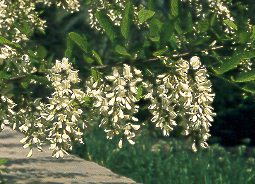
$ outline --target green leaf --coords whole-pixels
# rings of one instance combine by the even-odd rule
[[[214,13],[209,21],[210,22],[210,26],[214,26],[216,21],[217,15],[218,14]]]
[[[163,23],[159,20],[155,18],[154,18],[150,21],[149,25],[150,33],[150,39],[154,42],[159,42],[160,40],[160,34],[162,29]]]
[[[245,51],[241,53],[237,54],[234,55],[234,56],[227,59],[216,69],[215,67],[214,70],[215,70],[217,74],[223,74],[235,68],[241,63],[243,59],[250,59],[254,57],[255,57],[255,51],[254,50],[250,51]]]
[[[47,56],[47,52],[46,48],[42,46],[38,46],[37,51],[37,55],[36,55],[38,59],[43,59]]]
[[[85,96],[83,99],[84,104],[83,102],[85,108],[87,106],[88,107],[92,105],[93,101],[93,97]]]
[[[255,94],[255,82],[249,82],[245,84],[242,88],[243,90],[249,93]]]
[[[32,36],[33,32],[32,34],[31,28],[27,22],[24,22],[23,25],[20,26],[23,26],[19,28],[23,34],[24,34],[29,37]]]
[[[199,21],[197,27],[199,31],[203,33],[208,31],[210,25],[209,24],[208,20],[201,20],[203,21]]]
[[[243,32],[239,33],[239,41],[238,39],[239,43],[246,43],[250,41],[251,34],[248,32]]]
[[[170,21],[169,21],[163,25],[161,33],[161,44],[163,44],[171,40],[172,35],[173,37],[174,30],[174,26],[172,22]]]
[[[99,72],[94,68],[91,68],[91,75],[95,81],[99,81],[101,77]]]
[[[184,20],[185,25],[185,29],[187,32],[191,32],[193,29],[193,21],[191,12],[190,11],[187,13],[187,17],[185,22]]]
[[[132,15],[133,7],[132,0],[127,0],[125,6],[125,8],[123,18],[120,25],[121,32],[122,36],[126,39],[129,37],[130,33],[130,29],[132,20],[132,17],[133,13]]]
[[[237,30],[237,26],[233,21],[226,19],[227,20],[223,20],[225,24],[235,30]]]
[[[70,32],[68,35],[71,40],[77,45],[78,45],[80,49],[82,49],[85,53],[88,52],[88,44],[87,40],[85,36],[82,36],[77,33],[73,32]]]
[[[152,36],[150,37],[149,37],[151,41],[155,42],[159,42],[160,40],[160,36],[153,36],[155,37]]]
[[[14,46],[16,48],[20,48],[22,47],[18,44],[12,42],[5,38],[1,36],[0,37],[0,44],[5,45]]]
[[[154,52],[153,51],[153,56],[157,57],[155,56],[161,56],[168,51],[168,47],[165,48]]]
[[[153,18],[150,22],[149,24],[150,34],[151,37],[158,37],[160,34],[163,24],[161,21],[155,18]]]
[[[94,50],[93,49],[92,53],[94,57],[98,63],[99,65],[103,65],[103,62],[99,54]]]
[[[119,54],[121,55],[130,57],[131,56],[127,51],[125,47],[118,45],[115,47],[115,51]]]
[[[181,21],[178,19],[177,19],[174,24],[174,27],[176,31],[179,35],[182,35],[183,31],[181,27]]]
[[[91,64],[95,61],[94,59],[85,55],[83,55],[83,58],[86,63]]]
[[[153,17],[155,13],[154,11],[143,9],[141,9],[138,13],[138,19],[141,24],[145,22],[149,19]]]
[[[65,47],[67,47],[65,51],[65,57],[66,57],[70,59],[71,59],[73,47],[73,43],[70,37],[67,37],[67,46]]]
[[[193,40],[192,45],[197,46],[208,44],[208,43],[210,40],[211,39],[209,35],[208,37],[198,37],[195,41],[193,38],[194,42]]]
[[[0,79],[7,79],[7,80],[11,78],[11,75],[4,71],[0,71]]]
[[[106,14],[101,11],[97,11],[99,12],[96,12],[96,17],[100,25],[104,30],[106,34],[113,43],[115,39],[117,34],[116,33],[115,26],[114,26],[112,21],[111,20]]]
[[[156,6],[156,1],[154,0],[148,0],[148,9],[151,10],[155,10]]]
[[[174,36],[172,36],[169,42],[170,42],[170,44],[173,49],[173,50],[177,50],[178,48],[177,42],[177,38]]]
[[[255,40],[255,26],[252,26],[252,32],[251,39]]]
[[[255,70],[253,70],[251,71],[244,72],[240,73],[237,77],[235,77],[234,81],[237,82],[242,82],[240,83],[245,82],[247,82],[255,80]]]
[[[179,0],[171,0],[170,4],[171,12],[172,16],[177,17],[179,14]]]
[[[138,88],[137,92],[136,99],[139,100],[143,97],[143,85],[141,84]]]

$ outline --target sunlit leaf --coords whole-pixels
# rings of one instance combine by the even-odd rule
[[[139,11],[138,14],[138,18],[140,23],[142,23],[146,22],[146,21],[154,16],[155,12],[150,10],[143,9]]]

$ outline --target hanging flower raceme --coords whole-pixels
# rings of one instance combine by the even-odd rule
[[[113,21],[116,26],[119,26],[122,18],[122,13],[125,8],[125,0],[115,0],[114,4],[106,0],[95,0],[91,5],[91,9],[88,10],[90,19],[90,23],[91,27],[96,29],[97,30],[101,30],[101,27],[96,17],[96,12],[99,11],[107,11],[107,16]]]
[[[28,54],[23,53],[25,52],[17,51],[16,49],[6,45],[5,45],[1,47],[0,48],[0,65],[3,66],[3,70],[7,72],[12,74],[12,77],[16,77],[24,75],[33,73],[37,71],[37,68],[31,64],[31,59]]]
[[[46,5],[50,5],[54,4],[58,7],[65,9],[71,12],[78,11],[80,6],[79,0],[33,0],[35,1],[27,0],[1,0],[0,5],[0,35],[14,43],[18,43],[29,40],[30,37],[35,30],[45,31],[44,30],[46,26],[46,21],[40,18],[40,13],[36,11],[36,6],[41,3]]]
[[[127,4],[127,1],[125,0],[115,0],[111,2],[107,0],[96,0],[92,2],[91,1],[90,9],[88,10],[90,21],[90,23],[91,27],[99,31],[102,31],[102,27],[101,27],[99,22],[96,16],[96,13],[100,11],[104,12],[109,18],[113,23],[116,26],[120,26],[121,22],[123,18],[123,13]],[[138,20],[138,12],[143,6],[141,5],[139,6],[133,6],[134,20],[133,20],[136,25],[139,26],[140,24]]]
[[[87,91],[88,95],[94,99],[93,110],[98,112],[98,116],[101,116],[101,120],[100,127],[103,127],[106,133],[108,139],[112,139],[116,135],[122,136],[119,142],[119,147],[122,147],[123,138],[126,138],[130,144],[134,144],[133,138],[135,137],[135,132],[140,128],[139,121],[136,115],[139,109],[139,105],[137,105],[138,99],[137,97],[139,88],[142,83],[142,75],[141,71],[135,68],[125,64],[124,63],[123,67],[114,67],[111,75],[102,78],[96,81],[92,78],[87,83]]]
[[[50,73],[47,77],[50,82],[51,82],[54,89],[54,92],[50,98],[48,98],[49,102],[48,104],[40,103],[38,109],[40,113],[37,119],[36,123],[36,127],[40,127],[40,133],[43,128],[43,130],[45,135],[44,139],[50,142],[50,148],[53,152],[52,157],[63,157],[64,153],[67,153],[66,150],[71,150],[72,148],[71,141],[77,141],[83,144],[82,139],[83,131],[85,127],[85,123],[82,117],[83,116],[83,112],[80,105],[84,102],[85,93],[80,89],[76,88],[76,84],[81,80],[78,77],[78,71],[74,70],[73,69],[67,58],[63,58],[62,61],[56,61],[56,63],[50,71]],[[33,122],[34,121],[30,121],[20,127],[20,130],[26,134],[31,127],[34,127]],[[32,140],[39,137],[37,136],[29,135],[22,141],[29,145],[25,146],[32,148],[31,144],[35,141]]]
[[[233,5],[231,4],[232,2],[231,1],[217,0],[210,0],[206,1],[200,0],[180,0],[183,2],[188,2],[194,9],[196,13],[196,17],[197,17],[200,19],[206,19],[209,14],[209,17],[211,13],[215,15],[219,20],[221,20],[224,26],[224,32],[233,34],[234,32],[234,28],[233,26],[235,25],[234,21],[235,21],[233,16],[232,16],[230,11],[229,8],[229,6]],[[200,30],[195,30],[198,31]]]
[[[190,61],[190,65],[191,69],[194,73],[194,75],[191,79],[190,81],[193,92],[193,99],[191,104],[189,107],[189,112],[186,114],[189,114],[189,120],[190,124],[188,130],[187,128],[187,132],[191,132],[192,134],[194,131],[197,141],[198,145],[204,148],[208,147],[208,144],[206,142],[210,136],[209,131],[209,127],[211,126],[211,122],[213,122],[213,118],[216,114],[212,111],[214,111],[212,104],[215,95],[212,90],[212,85],[209,79],[208,78],[208,74],[206,69],[201,63],[198,57],[192,57]],[[196,146],[194,142],[193,146],[193,150],[196,150]]]
[[[75,70],[74,71],[67,58],[65,58],[61,61],[57,60],[55,66],[51,69],[51,73],[48,77],[49,81],[51,81],[55,91],[49,99],[49,103],[44,110],[44,113],[41,114],[43,118],[51,123],[47,131],[48,135],[48,139],[51,143],[50,149],[54,150],[53,151],[53,156],[58,157],[63,157],[64,150],[68,150],[72,149],[71,140],[80,141],[78,142],[82,143],[82,131],[85,127],[85,123],[79,120],[82,115],[83,110],[79,108],[79,104],[83,103],[85,95],[81,89],[75,88],[75,84],[80,81],[78,77],[78,71]]]
[[[28,103],[26,108],[21,108],[17,113],[19,129],[25,136],[20,142],[24,144],[23,148],[29,148],[30,150],[27,156],[29,157],[32,156],[33,150],[36,147],[38,151],[42,151],[43,149],[42,147],[47,137],[46,131],[46,126],[48,122],[43,118],[42,119],[41,112],[46,104],[42,103],[40,99],[35,99],[37,100]],[[22,98],[24,104],[25,101],[27,100],[23,99]]]
[[[3,130],[6,125],[9,126],[13,127],[14,130],[16,126],[16,111],[15,113],[14,108],[16,105],[13,101],[13,100],[5,96],[1,95],[0,96],[0,133]]]
[[[1,0],[0,5],[0,35],[16,43],[27,40],[29,39],[27,33],[20,29],[23,28],[34,30],[35,29],[44,30],[45,26],[45,21],[39,18],[39,14],[35,10],[35,6],[36,6],[35,2],[32,2],[28,0],[17,0],[11,1],[5,0]]]
[[[48,6],[50,6],[54,4],[58,7],[60,7],[67,10],[71,12],[78,11],[79,11],[80,5],[80,4],[79,0],[42,0],[44,1],[40,0],[36,0],[39,2],[41,2]]]
[[[30,59],[26,49],[21,49],[29,39],[32,34],[34,30],[39,30],[43,31],[46,26],[44,20],[40,19],[39,14],[35,9],[36,5],[36,2],[32,2],[28,0],[18,0],[10,1],[4,0],[0,2],[0,32],[2,45],[0,47],[0,65],[4,67],[4,71],[6,71],[13,74],[13,77],[17,77],[16,76],[30,73],[35,72],[35,67],[31,65]]]
[[[209,128],[215,114],[211,105],[213,101],[214,95],[211,88],[211,84],[205,67],[201,63],[198,57],[192,57],[190,61],[188,61],[181,59],[178,61],[170,64],[171,72],[159,75],[156,80],[157,88],[153,90],[151,86],[150,92],[144,97],[151,100],[151,104],[149,108],[153,116],[151,120],[158,127],[162,129],[164,135],[168,136],[173,129],[177,126],[182,128],[184,135],[194,135],[194,142],[192,147],[195,152],[196,148],[196,143],[199,143],[201,147],[208,147],[206,142],[209,136]]]

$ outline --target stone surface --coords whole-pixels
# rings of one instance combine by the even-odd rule
[[[34,151],[32,158],[26,158],[28,150],[23,148],[21,143],[18,142],[24,137],[19,133],[8,128],[7,128],[2,132],[0,134],[0,158],[7,158],[8,162],[5,164],[6,172],[1,175],[0,178],[3,178],[6,184],[75,184],[82,184],[80,183],[89,184],[131,184],[135,183],[134,181],[125,177],[120,176],[105,168],[95,163],[81,159],[75,156],[71,155],[66,156],[62,159],[58,159],[50,157],[51,153],[47,148],[42,152]]]

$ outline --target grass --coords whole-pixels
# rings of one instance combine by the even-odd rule
[[[120,174],[131,178],[138,182],[146,184],[255,184],[255,153],[253,150],[249,150],[249,156],[247,156],[248,152],[245,146],[234,147],[231,152],[218,145],[212,145],[209,149],[201,150],[196,153],[192,152],[184,141],[172,139],[162,140],[150,138],[149,136],[141,136],[137,141],[136,145],[132,146],[127,144],[121,149],[117,148],[117,140],[105,140],[103,133],[96,131],[87,135],[86,136],[86,142],[85,146],[75,146],[75,152],[82,157],[96,162],[104,166],[109,168],[113,171]]]
[[[2,166],[8,161],[6,159],[0,158],[0,180],[0,184],[4,184],[5,182],[3,180],[2,176],[3,168],[1,166]]]
[[[0,166],[5,164],[7,161],[8,160],[0,158]]]

